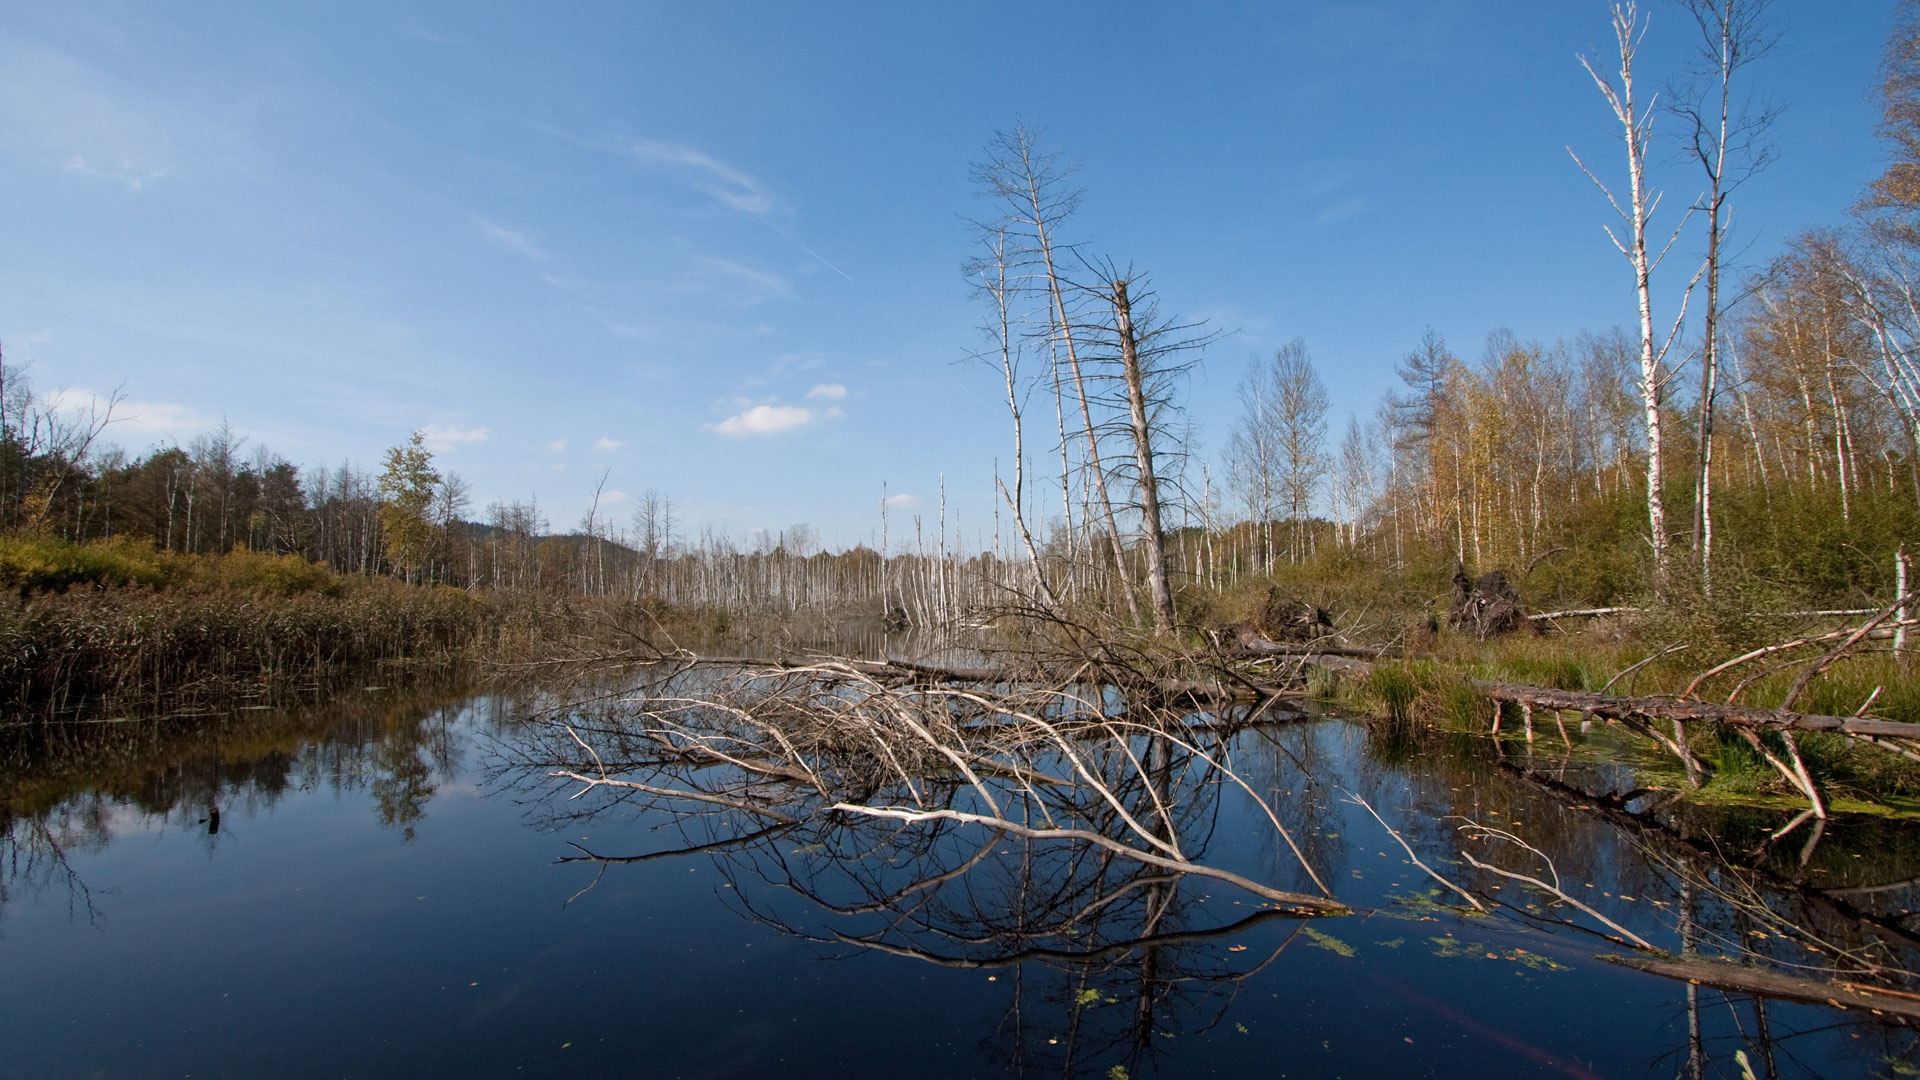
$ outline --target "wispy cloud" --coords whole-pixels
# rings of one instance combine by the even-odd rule
[[[56,168],[76,176],[110,182],[137,193],[170,176],[245,168],[251,153],[235,130],[206,109],[187,109],[136,90],[52,47],[0,41],[0,122],[0,153],[43,168]]]
[[[604,436],[595,440],[593,444],[593,449],[600,452],[611,452],[627,446],[627,442]]]
[[[43,407],[77,421],[89,418],[110,420],[109,435],[132,435],[181,439],[214,425],[188,405],[147,400],[124,398],[115,403],[108,416],[109,397],[89,388],[79,387],[55,389],[42,397]]]
[[[734,291],[741,304],[752,305],[776,297],[787,297],[793,295],[793,286],[787,279],[779,275],[755,269],[731,260],[715,256],[700,256],[696,262],[705,276],[723,278],[746,287],[744,291]]]
[[[1370,208],[1369,200],[1361,197],[1352,197],[1337,202],[1321,211],[1314,219],[1315,223],[1322,226],[1331,226],[1348,220],[1367,212]]]
[[[776,434],[807,425],[829,415],[838,415],[838,410],[829,410],[825,413],[798,406],[760,404],[709,426],[709,430],[724,436],[739,437]]]
[[[921,505],[921,500],[915,495],[904,493],[887,497],[884,501],[888,507],[899,509],[911,509]]]
[[[843,384],[831,383],[822,383],[814,386],[806,395],[808,399],[816,400],[837,401],[844,400],[847,396],[848,390]]]
[[[632,139],[621,144],[626,153],[645,165],[678,174],[711,198],[730,208],[757,215],[772,209],[773,201],[752,177],[694,148],[666,142],[646,139]]]
[[[166,168],[145,168],[138,166],[131,160],[122,160],[116,164],[94,163],[84,156],[76,154],[68,158],[61,167],[66,171],[91,177],[108,179],[119,183],[132,192],[141,192],[150,184],[167,176]]]
[[[629,138],[613,144],[614,149],[649,167],[674,174],[722,206],[745,213],[850,283],[855,280],[838,266],[772,221],[768,213],[776,206],[774,200],[755,178],[697,149],[679,144],[641,138]]]
[[[425,445],[430,449],[436,451],[446,451],[458,444],[484,441],[490,436],[490,429],[484,426],[467,428],[452,425],[428,424],[420,429]]]
[[[553,452],[564,452],[567,446],[567,441],[563,438],[554,440],[548,444],[547,449]]]
[[[507,227],[485,219],[478,219],[477,223],[487,239],[522,256],[535,261],[546,261],[549,256],[525,232]]]

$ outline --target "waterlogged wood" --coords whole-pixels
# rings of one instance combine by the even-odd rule
[[[1679,700],[1671,698],[1614,696],[1582,691],[1559,690],[1523,684],[1470,680],[1470,685],[1494,700],[1584,712],[1604,717],[1624,718],[1630,716],[1671,721],[1703,720],[1735,727],[1781,730],[1833,731],[1854,736],[1920,740],[1920,724],[1860,717],[1842,717],[1749,706]]]
[[[909,824],[940,820],[982,825],[1031,839],[1061,839],[1090,843],[1130,859],[1167,870],[1215,878],[1290,908],[1294,914],[1302,916],[1331,916],[1351,914],[1351,908],[1334,900],[1275,889],[1225,870],[1145,851],[1091,830],[1066,828],[1036,829],[995,817],[946,809],[921,811],[909,808],[870,806],[841,802],[827,808],[833,811],[898,820]]]
[[[845,659],[759,658],[681,654],[668,659],[685,665],[754,668],[783,672],[821,671],[859,674],[882,682],[895,681],[923,685],[1011,686],[1058,680],[1036,677],[1038,673],[1005,668],[944,667],[897,660],[875,661]],[[1154,678],[1135,688],[1165,701],[1185,701],[1200,705],[1300,697],[1304,693],[1299,688],[1237,677],[1206,681]],[[1077,682],[1085,671],[1065,681]]]
[[[1653,957],[1617,954],[1600,954],[1599,959],[1652,974],[1726,991],[1832,1006],[1845,1009],[1859,1009],[1920,1021],[1920,998],[1902,993],[1885,991],[1855,983],[1832,982],[1777,973],[1720,960],[1692,957]]]

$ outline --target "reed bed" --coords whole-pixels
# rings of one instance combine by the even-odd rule
[[[392,580],[330,581],[326,588],[285,591],[261,584],[253,587],[78,589],[23,598],[0,609],[0,723],[29,724],[67,715],[121,709],[150,714],[212,702],[279,685],[322,681],[350,668],[379,662],[450,659],[485,639],[497,621],[490,603],[456,589],[409,586]]]

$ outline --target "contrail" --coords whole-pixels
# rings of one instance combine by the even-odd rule
[[[850,283],[858,284],[853,278],[830,261],[775,225],[760,214],[755,213],[751,215],[768,228],[814,258]]]

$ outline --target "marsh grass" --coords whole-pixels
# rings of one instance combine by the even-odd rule
[[[125,710],[139,716],[232,701],[290,684],[323,682],[356,667],[382,662],[449,659],[488,637],[498,624],[498,605],[458,590],[340,574],[296,556],[237,551],[223,555],[179,555],[123,539],[79,544],[39,536],[0,536],[0,586],[15,596],[0,605],[0,724],[17,725],[58,717]]]
[[[144,714],[222,700],[282,683],[323,680],[352,667],[381,662],[442,659],[479,640],[493,622],[486,602],[454,589],[413,587],[387,580],[354,581],[338,590],[284,594],[265,589],[158,590],[138,589],[91,590],[39,596],[0,609],[0,707],[9,723],[116,708]]]

